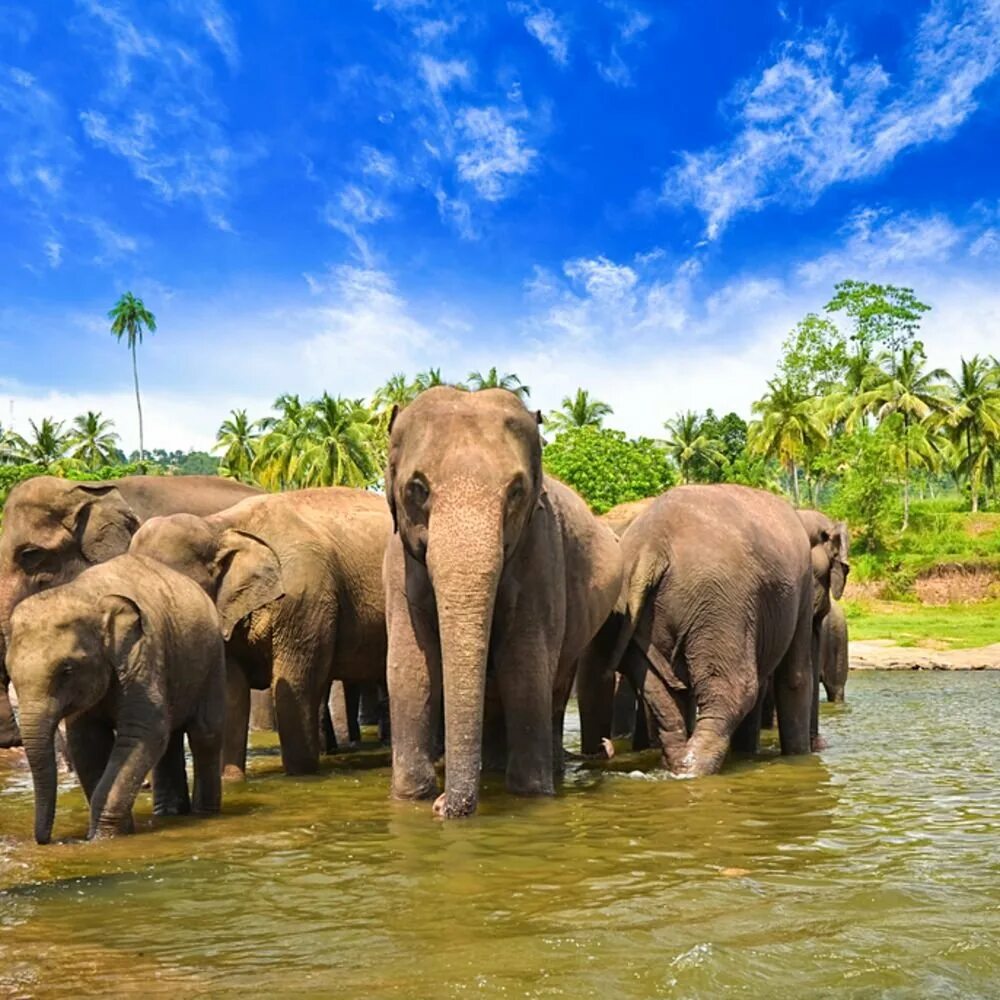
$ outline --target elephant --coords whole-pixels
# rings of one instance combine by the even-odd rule
[[[133,832],[132,805],[148,772],[153,769],[154,813],[218,813],[221,801],[220,763],[225,713],[224,649],[216,610],[199,586],[151,559],[125,554],[86,570],[70,582],[32,596],[19,603],[12,616],[8,664],[19,698],[23,736],[35,788],[35,839],[40,845],[50,842],[56,807],[55,727],[65,718],[72,759],[90,807],[89,837]],[[187,733],[194,766],[194,794],[188,796],[183,737]]]
[[[312,773],[318,769],[320,750],[320,710],[333,678],[352,682],[385,680],[386,634],[381,568],[391,522],[382,497],[342,486],[254,497],[205,518],[184,514],[149,519],[135,534],[130,551],[157,559],[198,582],[216,604],[227,649],[228,720],[223,758],[225,777],[238,781],[245,776],[251,688],[271,688],[284,770],[289,774]]]
[[[833,602],[822,623],[819,642],[820,656],[820,679],[829,702],[844,702],[849,667],[848,648],[848,628],[844,611],[840,604]]]
[[[801,754],[810,751],[812,580],[808,540],[790,504],[769,493],[734,484],[677,486],[655,500],[627,528],[621,538],[625,579],[616,609],[581,662],[578,689],[584,755],[601,756],[603,739],[610,734],[615,668],[627,673],[644,698],[651,741],[660,748],[665,766],[676,775],[694,777],[718,772],[730,748],[755,751],[758,745],[760,696],[767,678],[775,678],[782,753]]]
[[[126,552],[132,535],[141,523],[152,516],[182,512],[205,515],[213,513],[261,491],[233,480],[212,476],[135,476],[99,482],[76,482],[50,476],[39,476],[18,484],[11,491],[4,508],[3,531],[0,535],[0,748],[19,744],[19,731],[7,695],[8,680],[4,666],[4,647],[14,606],[30,595],[68,581],[88,567]]]
[[[391,418],[386,493],[394,528],[385,556],[389,702],[392,732],[392,794],[399,799],[435,798],[434,813],[445,818],[471,815],[477,808],[484,732],[499,731],[508,790],[523,795],[554,795],[556,771],[562,767],[562,723],[578,659],[611,610],[621,585],[621,558],[615,537],[569,487],[542,473],[540,415],[529,411],[515,394],[499,388],[471,392],[443,386],[427,390]],[[435,766],[443,693],[445,789],[439,796]]]
[[[811,719],[811,737],[816,749],[824,749],[825,742],[819,733],[819,690],[822,672],[821,636],[825,620],[830,612],[834,600],[839,600],[843,594],[850,568],[849,561],[850,536],[847,525],[815,510],[798,510],[797,514],[809,538],[813,574],[814,606],[812,632],[813,700]]]
[[[620,537],[633,521],[641,514],[655,501],[656,497],[648,497],[643,499],[620,503],[600,516],[601,521],[614,531],[616,535]]]

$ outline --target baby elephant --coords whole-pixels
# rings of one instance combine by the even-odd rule
[[[225,673],[223,641],[214,605],[197,584],[153,560],[127,553],[88,569],[70,583],[25,599],[13,612],[7,662],[20,703],[22,733],[35,787],[35,839],[40,845],[50,841],[55,812],[56,788],[55,730],[65,717],[71,756],[90,806],[89,837],[132,832],[132,805],[148,772],[153,769],[154,813],[218,812],[221,801],[220,769],[225,707]],[[194,763],[193,804],[188,796],[183,744],[186,731]]]

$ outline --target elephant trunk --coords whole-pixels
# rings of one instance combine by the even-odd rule
[[[47,844],[50,840],[55,817],[57,782],[57,771],[55,747],[55,735],[58,719],[55,713],[22,712],[21,725],[22,737],[32,774],[35,798],[35,839],[38,844]]]
[[[427,566],[436,597],[442,658],[445,725],[445,793],[439,811],[446,817],[468,816],[476,810],[479,792],[486,672],[496,594],[503,563],[502,517],[499,509],[494,513],[484,504],[477,515],[469,516],[472,506],[435,509],[427,551]]]

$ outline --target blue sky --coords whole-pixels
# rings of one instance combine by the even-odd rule
[[[613,426],[651,435],[679,408],[747,411],[774,369],[780,343],[798,317],[825,304],[834,282],[848,276],[908,284],[933,305],[923,332],[932,363],[955,365],[961,353],[1000,352],[1000,4],[999,0],[811,3],[623,0],[336,0],[326,3],[285,0],[85,0],[19,4],[0,1],[0,417],[24,431],[28,419],[98,408],[113,416],[127,446],[136,442],[128,358],[107,332],[106,310],[125,288],[143,297],[160,324],[140,354],[150,446],[207,446],[230,407],[263,414],[279,392],[365,394],[394,371],[440,366],[453,379],[494,364],[520,374],[543,410],[582,384],[614,406]]]

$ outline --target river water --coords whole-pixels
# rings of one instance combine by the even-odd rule
[[[619,998],[753,996],[996,997],[1000,985],[1000,751],[995,714],[1000,705],[1000,673],[852,674],[846,706],[823,706],[827,752],[789,761],[769,749],[759,759],[730,762],[721,776],[695,781],[671,780],[655,770],[655,757],[616,758],[617,772],[575,770],[555,801],[521,801],[504,794],[501,782],[488,780],[479,816],[466,822],[435,822],[428,806],[390,802],[387,752],[377,749],[335,757],[312,779],[282,777],[270,734],[257,737],[249,783],[228,788],[222,817],[152,821],[148,794],[139,799],[136,837],[89,844],[77,841],[87,826],[82,794],[65,779],[52,846],[31,844],[31,780],[10,753],[0,765],[0,996],[151,996],[528,997]]]

